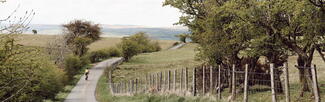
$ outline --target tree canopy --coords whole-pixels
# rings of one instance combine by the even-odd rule
[[[192,33],[192,40],[199,43],[199,58],[206,61],[211,64],[220,64],[230,66],[232,63],[239,67],[243,67],[242,63],[254,65],[260,63],[259,59],[263,57],[267,58],[265,63],[275,63],[275,67],[283,66],[281,65],[287,61],[289,55],[294,54],[298,56],[297,62],[299,66],[306,66],[310,68],[314,53],[316,49],[325,61],[322,51],[325,41],[325,22],[324,1],[310,0],[165,0],[164,6],[168,5],[178,9],[184,14],[180,19],[178,23],[187,26]],[[301,82],[303,84],[303,91],[308,91],[307,85],[305,84],[307,79],[304,76],[304,70],[299,69]]]
[[[87,46],[96,41],[100,39],[101,31],[101,27],[100,29],[99,24],[94,24],[89,21],[77,20],[76,20],[64,25],[63,24],[64,30],[64,39],[66,43],[70,48],[73,52],[74,54],[81,57],[82,56],[86,53],[88,49]]]

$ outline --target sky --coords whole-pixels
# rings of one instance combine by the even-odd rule
[[[31,23],[34,24],[63,24],[67,23],[72,20],[80,19],[93,21],[94,23],[114,25],[135,25],[153,27],[172,27],[174,23],[178,21],[181,14],[177,9],[169,7],[163,7],[162,5],[164,0],[7,0],[7,3],[0,3],[0,19],[7,17],[13,10],[19,6],[18,11],[14,14],[17,16],[23,15],[26,11],[35,10],[36,14]]]

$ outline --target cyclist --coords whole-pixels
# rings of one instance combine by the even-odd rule
[[[86,75],[85,80],[88,80],[88,76],[89,72],[88,67],[85,71],[85,77]]]

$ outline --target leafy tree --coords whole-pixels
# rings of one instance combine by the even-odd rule
[[[139,47],[140,49],[140,53],[147,53],[151,52],[160,51],[161,49],[158,42],[152,42],[149,37],[145,32],[139,32],[127,38],[130,40],[135,41]]]
[[[32,30],[33,34],[37,34],[38,32],[38,31],[34,29]]]
[[[120,47],[122,51],[123,56],[127,62],[128,61],[129,61],[130,58],[138,54],[139,53],[141,53],[141,49],[142,51],[141,47],[137,42],[130,39],[126,37],[122,39],[122,41],[119,46],[120,46]]]
[[[165,4],[177,8],[184,13],[179,22],[179,23],[189,27],[192,32],[193,39],[200,44],[198,57],[209,62],[212,64],[216,63],[225,65],[234,64],[241,67],[241,63],[249,61],[250,65],[257,65],[260,57],[264,56],[267,58],[268,62],[275,63],[275,67],[281,66],[287,59],[290,53],[297,54],[298,56],[297,62],[300,67],[305,66],[310,68],[315,49],[320,53],[325,62],[324,54],[321,53],[324,43],[324,36],[325,20],[323,2],[315,0],[303,0],[299,1],[293,0],[274,0],[270,1],[242,0],[174,0],[165,0]],[[307,84],[308,77],[306,77],[305,73],[310,73],[310,71],[299,68],[300,72],[300,77],[302,88],[302,96],[304,91],[310,91]],[[277,73],[281,73],[280,71],[276,71]],[[279,83],[277,86],[281,87]]]
[[[84,55],[88,50],[87,46],[96,41],[100,39],[101,29],[99,26],[99,24],[92,24],[91,22],[87,21],[80,20],[77,20],[73,21],[68,24],[63,25],[64,29],[64,38],[66,43],[70,48],[74,54],[80,57]]]

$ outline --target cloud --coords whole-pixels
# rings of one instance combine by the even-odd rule
[[[178,17],[182,14],[178,12],[178,10],[173,8],[167,7],[162,7],[163,0],[7,0],[8,2],[4,4],[0,4],[0,11],[2,14],[7,14],[19,4],[21,5],[20,11],[33,9],[36,11],[36,15],[32,23],[37,24],[63,24],[75,19],[84,19],[93,21],[97,23],[106,24],[134,25],[155,26],[172,26],[172,24],[178,21]]]

